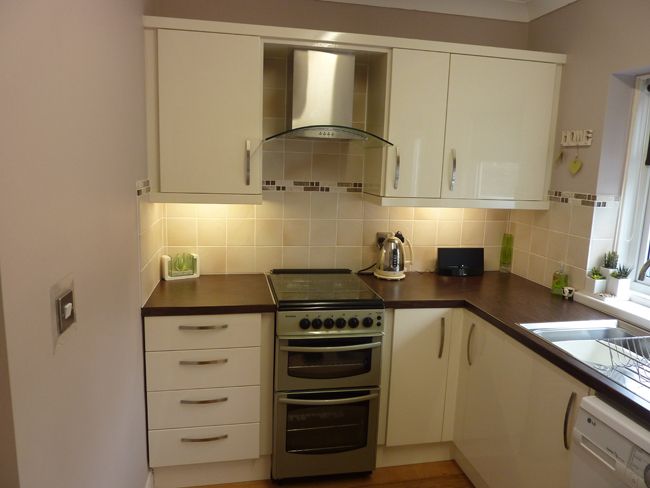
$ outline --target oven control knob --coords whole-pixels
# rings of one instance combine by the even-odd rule
[[[327,329],[332,329],[334,326],[334,320],[330,318],[326,318],[324,321],[324,327]]]
[[[362,322],[364,327],[371,327],[373,324],[373,319],[370,317],[365,317]]]
[[[348,323],[351,328],[357,328],[359,325],[359,319],[355,317],[353,317],[349,319]]]
[[[321,329],[323,325],[323,323],[321,319],[320,319],[317,318],[313,320],[311,324],[314,329]]]
[[[340,329],[344,328],[346,325],[346,319],[342,318],[338,318],[337,320],[336,318],[336,327]]]
[[[304,330],[306,330],[310,327],[311,323],[309,319],[305,318],[302,318],[299,323],[299,327]]]

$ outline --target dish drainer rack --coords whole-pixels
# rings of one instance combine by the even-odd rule
[[[650,389],[650,336],[642,336],[640,337],[610,338],[604,339],[599,339],[596,341],[608,348],[611,365],[611,371],[624,376],[629,380],[636,382]]]

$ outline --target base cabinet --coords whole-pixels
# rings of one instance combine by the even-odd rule
[[[485,484],[493,488],[524,488],[569,487],[569,457],[573,416],[581,398],[589,393],[588,387],[582,384],[475,315],[466,311],[461,340],[456,420],[453,440],[463,456],[483,480],[474,480],[477,485]]]

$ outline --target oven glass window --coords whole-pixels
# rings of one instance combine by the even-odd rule
[[[286,452],[300,454],[322,454],[342,452],[363,448],[367,445],[370,401],[366,400],[354,403],[339,405],[287,405],[286,432]],[[323,393],[303,396],[309,400],[341,398],[349,397],[351,393]],[[353,396],[362,396],[369,392],[355,391]],[[291,395],[291,398],[300,398],[300,395]]]
[[[367,373],[372,369],[372,348],[349,351],[338,351],[334,350],[325,352],[321,350],[314,352],[288,352],[287,363],[287,376],[301,378],[322,379],[350,377]],[[319,339],[301,340],[288,340],[290,346],[321,348],[328,347],[341,347],[364,344],[373,342],[373,337],[362,338]]]

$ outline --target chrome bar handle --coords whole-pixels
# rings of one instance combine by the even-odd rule
[[[323,405],[327,406],[334,405],[341,405],[355,403],[378,398],[378,393],[373,393],[371,394],[365,395],[357,397],[337,399],[311,400],[283,398],[279,398],[277,402],[290,405],[304,405],[308,406]]]
[[[456,182],[457,162],[456,151],[455,149],[451,149],[452,161],[452,169],[450,183],[450,191],[454,191]]]
[[[471,342],[476,325],[475,323],[472,323],[468,334],[467,345],[467,349],[466,353],[468,365],[472,367],[471,353],[470,355]]]
[[[196,405],[211,404],[220,403],[228,401],[228,397],[223,397],[214,399],[198,400],[188,400],[182,399],[180,400],[180,404]]]
[[[441,332],[440,345],[438,355],[438,359],[442,358],[443,353],[444,349],[445,337],[445,317],[441,317]]]
[[[372,349],[381,347],[382,342],[371,342],[362,344],[343,346],[327,346],[321,347],[299,346],[280,346],[278,350],[285,352],[324,353],[329,352],[340,352]]]
[[[569,438],[568,427],[570,415],[573,409],[573,406],[576,400],[577,396],[576,392],[572,392],[567,403],[564,419],[563,426],[563,438],[564,448],[569,451]]]
[[[399,185],[400,173],[401,160],[400,157],[399,150],[396,146],[396,162],[395,166],[394,183],[394,189],[397,190]]]
[[[225,435],[214,436],[216,437],[198,438],[180,438],[181,442],[189,442],[193,443],[200,442],[208,442],[227,439],[228,438],[228,434],[223,434]]]
[[[183,360],[179,361],[179,365],[205,365],[224,364],[228,362],[228,358],[221,358],[223,359],[207,360],[200,360],[196,361],[190,360]]]
[[[251,142],[248,138],[245,143],[246,155],[246,185],[249,186],[251,182]]]
[[[228,324],[221,324],[217,325],[179,325],[178,328],[180,330],[211,330],[224,329],[228,328]]]

